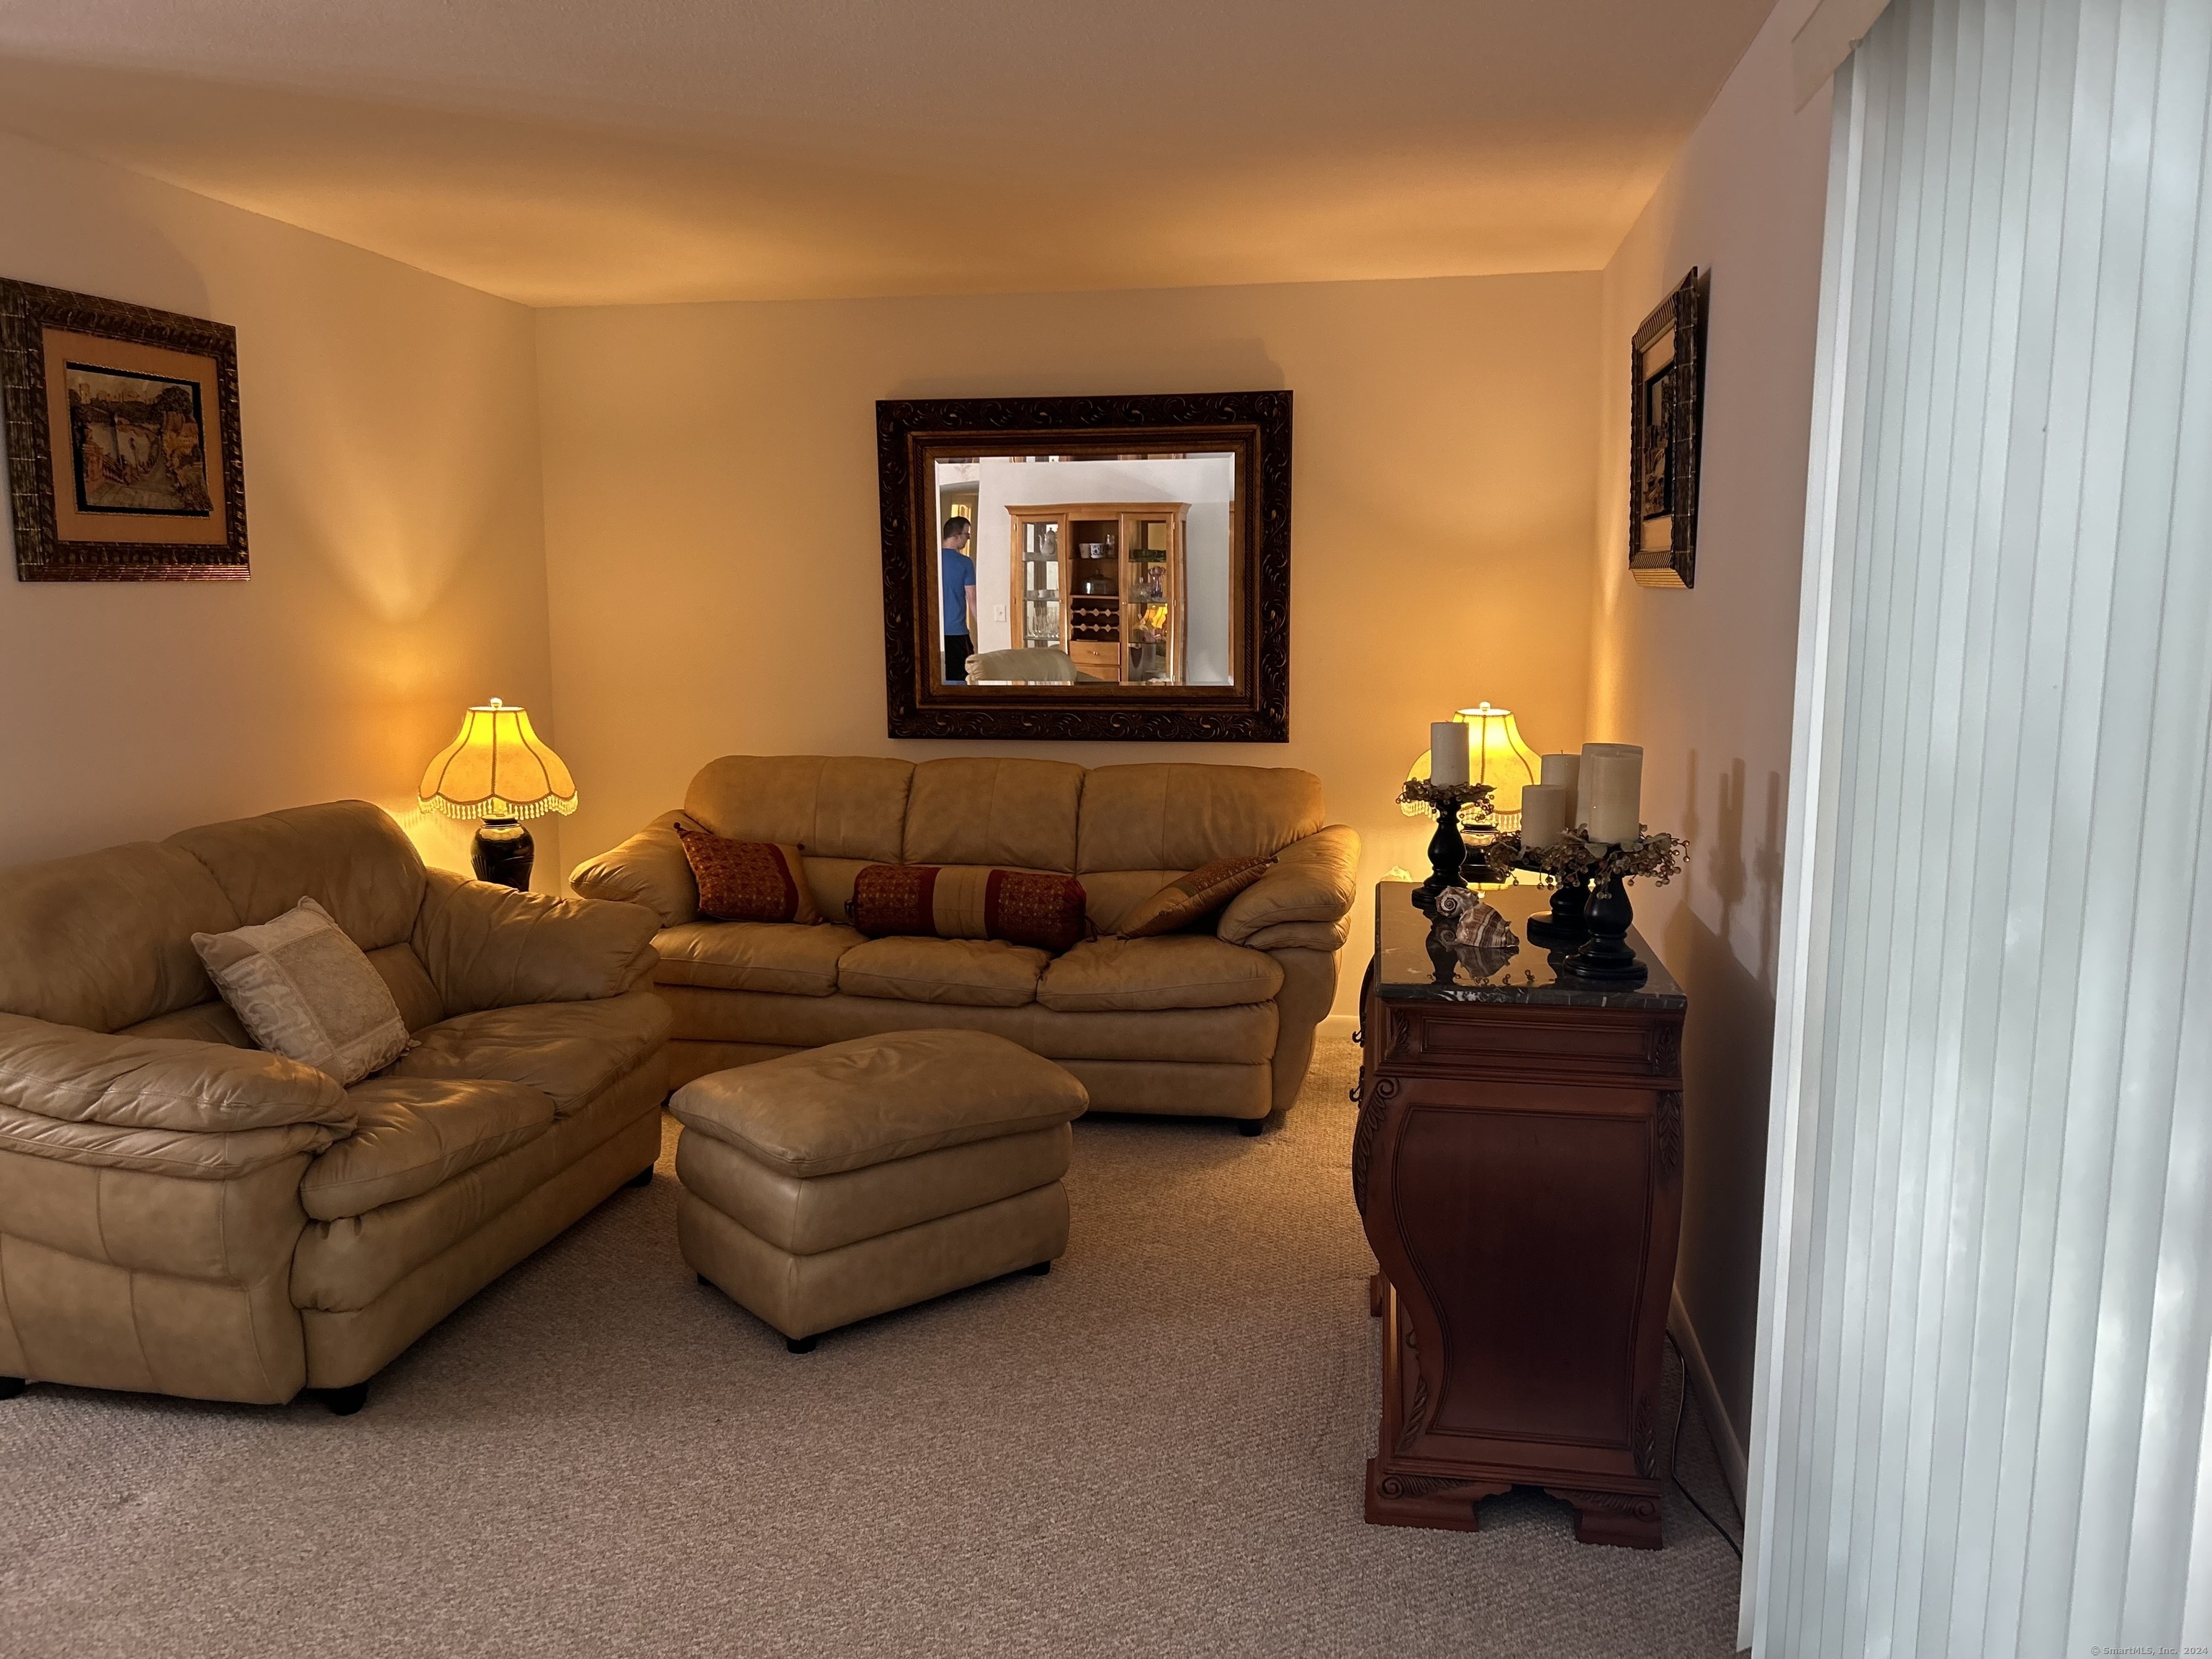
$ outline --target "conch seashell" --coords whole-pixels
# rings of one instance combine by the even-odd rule
[[[1471,979],[1479,983],[1488,980],[1509,964],[1515,951],[1511,949],[1479,949],[1462,945],[1455,947],[1455,957]]]
[[[1512,926],[1498,910],[1479,901],[1460,914],[1454,941],[1459,946],[1509,956],[1518,950],[1518,937]]]

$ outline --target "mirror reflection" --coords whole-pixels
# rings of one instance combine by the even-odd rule
[[[1228,686],[1236,683],[1231,640],[1237,456],[1228,450],[1084,458],[1042,454],[940,459],[933,462],[939,542],[934,596],[940,682],[973,685]]]

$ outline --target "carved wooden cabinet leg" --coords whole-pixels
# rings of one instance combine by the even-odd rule
[[[1383,1310],[1386,1282],[1379,1271],[1370,1275],[1368,1288],[1370,1317],[1380,1317]]]
[[[1470,1531],[1480,1530],[1479,1500],[1510,1491],[1512,1483],[1455,1476],[1382,1474],[1376,1459],[1368,1462],[1365,1518],[1370,1523]]]
[[[1579,1542],[1652,1549],[1662,1547],[1661,1506],[1658,1497],[1617,1492],[1546,1488],[1548,1496],[1571,1504],[1576,1510],[1576,1537]]]

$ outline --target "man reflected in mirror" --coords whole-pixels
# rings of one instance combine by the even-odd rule
[[[957,516],[945,520],[940,539],[941,616],[945,632],[945,677],[948,683],[964,683],[975,630],[975,567],[970,553],[972,526],[967,518]]]

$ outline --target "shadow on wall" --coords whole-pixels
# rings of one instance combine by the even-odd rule
[[[1662,956],[1692,996],[1684,1042],[1686,1147],[1684,1221],[1676,1283],[1738,1437],[1747,1431],[1752,1399],[1753,1328],[1740,1315],[1756,1304],[1775,999],[1777,939],[1782,873],[1783,779],[1778,772],[1767,775],[1759,842],[1747,852],[1745,846],[1746,763],[1735,759],[1720,779],[1710,839],[1697,816],[1698,756],[1690,753],[1684,833],[1693,850],[1682,898],[1666,923]],[[1718,902],[1717,928],[1698,915],[1701,882]],[[1735,944],[1740,928],[1755,941],[1756,963],[1743,962]]]

